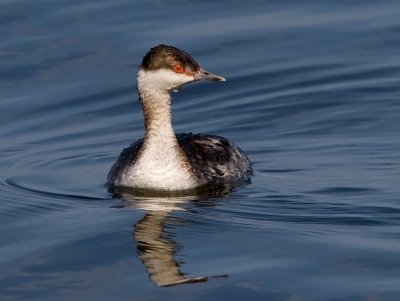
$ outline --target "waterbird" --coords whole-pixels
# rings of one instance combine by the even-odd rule
[[[215,184],[232,184],[244,182],[248,182],[252,173],[252,169],[250,161],[244,152],[237,146],[221,136],[187,133],[175,133],[172,126],[171,113],[171,92],[176,91],[185,84],[201,80],[220,81],[226,81],[223,77],[209,72],[202,68],[188,53],[172,46],[161,44],[150,49],[144,57],[137,73],[137,86],[139,97],[143,111],[145,132],[144,137],[123,150],[109,172],[107,178],[107,185],[111,188],[125,187],[137,189],[144,189],[168,191],[177,191],[195,189],[203,186]]]

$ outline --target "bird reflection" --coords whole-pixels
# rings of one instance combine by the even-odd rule
[[[214,197],[219,197],[224,195],[232,189],[231,187],[223,187],[223,189],[216,190],[206,193],[195,191],[180,193],[159,193],[154,196],[154,192],[134,190],[114,191],[114,196],[120,198],[125,201],[127,206],[132,206],[146,211],[145,216],[134,225],[133,232],[133,238],[137,248],[139,258],[145,266],[150,279],[159,286],[170,286],[187,283],[203,282],[208,280],[209,276],[191,277],[187,277],[181,272],[180,265],[175,258],[175,254],[180,247],[173,239],[173,237],[166,235],[164,230],[172,211],[185,211],[188,205],[208,206],[212,205],[208,199],[211,194]],[[225,275],[211,277],[224,277]]]
[[[159,286],[168,286],[186,283],[207,281],[208,277],[201,277],[185,278],[183,274],[180,270],[180,267],[175,258],[175,254],[177,249],[177,244],[170,238],[163,237],[163,232],[164,224],[168,216],[166,212],[155,211],[149,213],[135,225],[134,235],[140,259],[146,267],[148,273],[151,280]]]

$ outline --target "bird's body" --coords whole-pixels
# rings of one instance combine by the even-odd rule
[[[171,120],[171,99],[170,92],[189,82],[202,79],[225,81],[222,77],[210,73],[200,68],[198,64],[186,53],[174,47],[164,45],[160,45],[151,49],[144,58],[138,72],[138,88],[145,119],[145,137],[141,139],[124,149],[108,174],[107,182],[110,187],[126,187],[161,190],[182,190],[191,189],[211,183],[232,183],[249,179],[252,172],[250,161],[242,150],[223,137],[211,135],[191,134],[175,134]]]
[[[217,183],[234,182],[240,180],[247,180],[250,175],[249,168],[249,161],[242,151],[236,146],[223,137],[213,135],[191,134],[176,134],[178,146],[172,150],[167,150],[161,146],[159,150],[146,156],[139,157],[143,146],[144,139],[140,139],[122,151],[117,161],[112,168],[109,174],[109,182],[117,186],[144,188],[157,187],[157,189],[170,190],[183,190],[193,188],[211,183]],[[142,160],[138,162],[138,157]]]

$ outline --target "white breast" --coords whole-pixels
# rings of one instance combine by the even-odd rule
[[[147,189],[174,190],[182,190],[194,188],[200,185],[197,180],[191,173],[187,165],[175,150],[159,148],[147,148],[138,159],[134,165],[123,172],[119,179],[119,185]]]

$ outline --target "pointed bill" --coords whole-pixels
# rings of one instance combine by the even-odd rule
[[[226,81],[226,79],[221,76],[217,75],[200,68],[200,70],[192,76],[196,79],[194,80],[202,80],[219,81]]]

